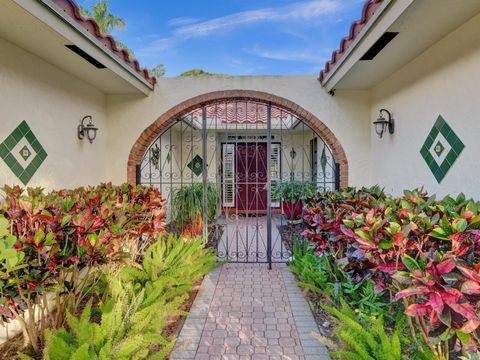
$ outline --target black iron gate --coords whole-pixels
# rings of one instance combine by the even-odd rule
[[[167,220],[170,231],[187,236],[204,236],[209,246],[216,248],[219,259],[234,262],[262,262],[267,263],[288,261],[291,255],[293,241],[300,239],[302,230],[302,199],[312,191],[329,191],[339,189],[339,168],[329,147],[305,122],[283,109],[266,103],[247,100],[229,100],[206,104],[178,119],[151,144],[137,170],[137,183],[158,187],[168,202]]]

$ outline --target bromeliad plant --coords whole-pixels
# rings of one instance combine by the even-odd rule
[[[44,331],[46,327],[57,328],[63,324],[65,311],[76,309],[84,298],[86,289],[96,283],[98,267],[127,258],[129,254],[137,256],[141,247],[155,239],[164,228],[164,202],[158,190],[149,188],[133,188],[127,185],[117,186],[105,184],[94,188],[83,188],[46,193],[41,189],[27,189],[26,193],[19,187],[4,187],[5,199],[0,208],[0,217],[8,221],[8,235],[2,241],[7,258],[4,264],[14,265],[2,271],[0,286],[0,321],[4,322],[14,318],[19,320],[24,328],[25,338],[36,353],[42,348]],[[49,294],[54,296],[56,308],[54,315],[49,311],[48,300]],[[13,258],[13,248],[18,256]]]

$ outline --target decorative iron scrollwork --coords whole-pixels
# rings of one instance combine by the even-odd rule
[[[159,146],[155,143],[152,149],[151,150],[151,156],[150,160],[152,164],[155,168],[157,170],[159,170],[159,166],[161,155],[161,150]]]
[[[283,210],[282,199],[272,198],[272,186],[291,181],[312,184],[317,191],[333,191],[338,185],[338,168],[331,150],[312,128],[292,114],[276,106],[250,100],[227,100],[204,105],[183,116],[154,140],[146,152],[139,169],[138,179],[141,184],[158,187],[167,201],[167,219],[169,230],[182,234],[181,225],[176,217],[180,212],[182,223],[193,224],[197,217],[202,217],[203,234],[215,248],[219,259],[234,262],[256,262],[267,263],[288,261],[292,254],[292,238],[302,240],[302,225],[296,225],[295,234],[290,240],[286,239],[293,230],[289,228]],[[179,209],[174,212],[176,197],[180,190],[189,187],[201,192],[200,196],[196,192],[196,203],[186,212]],[[214,221],[207,217],[211,195],[208,191],[210,185],[218,191]],[[200,208],[199,214],[193,215],[195,205]]]

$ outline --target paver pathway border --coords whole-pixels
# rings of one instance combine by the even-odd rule
[[[290,304],[291,309],[297,330],[304,352],[305,360],[329,360],[328,351],[325,346],[316,339],[312,334],[313,333],[319,334],[320,332],[309,306],[294,276],[288,267],[284,266],[282,269],[282,273]]]
[[[173,352],[170,357],[170,359],[194,359],[201,337],[205,323],[207,319],[210,307],[218,281],[221,269],[221,267],[218,267],[207,274],[204,278],[190,311],[190,313],[184,323],[178,338]]]
[[[220,267],[207,274],[203,281],[193,305],[178,337],[176,345],[170,359],[174,360],[181,359],[195,359],[202,336],[203,330],[208,318],[210,309],[219,280],[220,274],[223,267]],[[280,267],[281,277],[283,280],[289,303],[300,342],[303,349],[303,355],[299,357],[306,360],[329,360],[327,349],[311,333],[319,333],[318,327],[314,319],[310,308],[301,290],[298,286],[295,278],[288,267],[284,264],[275,264]],[[225,359],[244,358],[230,354],[224,356]],[[280,357],[287,360],[291,358],[287,355]],[[269,272],[266,264],[264,271]]]

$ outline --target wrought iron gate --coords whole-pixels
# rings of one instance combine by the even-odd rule
[[[292,242],[301,237],[302,228],[301,215],[301,204],[289,200],[301,198],[313,188],[317,191],[329,191],[338,189],[339,179],[339,168],[329,147],[305,122],[283,109],[266,103],[247,100],[230,100],[206,104],[178,119],[151,144],[137,170],[137,183],[158,187],[168,202],[167,219],[169,230],[187,236],[204,236],[209,246],[216,248],[219,259],[234,262],[285,262],[291,257]],[[279,197],[280,190],[284,190],[284,195]]]

